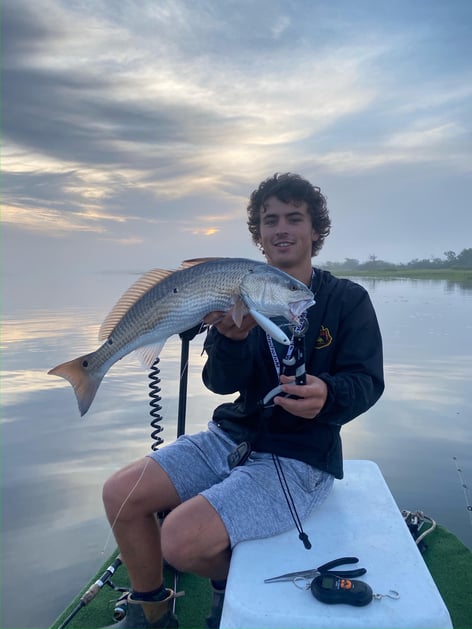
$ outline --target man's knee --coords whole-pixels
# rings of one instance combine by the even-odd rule
[[[126,496],[130,494],[131,488],[125,475],[123,475],[122,470],[120,470],[107,479],[103,487],[102,496],[105,510],[109,518],[115,519],[120,517],[126,518],[128,509],[130,506],[129,501],[126,501]]]
[[[107,515],[114,518],[119,518],[123,520],[131,519],[137,515],[141,515],[145,505],[147,491],[144,485],[150,482],[149,477],[145,477],[145,472],[149,464],[149,459],[144,459],[135,462],[116,472],[106,481],[103,487],[102,496]]]
[[[200,496],[184,503],[167,515],[162,525],[161,538],[162,553],[167,562],[180,571],[198,571],[200,566],[213,562],[215,558],[228,551],[229,547],[229,539],[223,523],[211,506]]]
[[[104,484],[102,496],[106,511],[109,518],[118,518],[122,521],[127,521],[171,509],[180,503],[180,499],[173,485],[167,475],[159,465],[148,457],[143,458],[113,474]]]

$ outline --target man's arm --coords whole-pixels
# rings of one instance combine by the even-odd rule
[[[292,414],[300,417],[343,425],[371,407],[380,397],[384,389],[382,340],[375,312],[367,292],[362,290],[357,299],[347,304],[338,328],[334,362],[330,368],[316,376],[307,375],[307,385],[297,385],[290,382],[290,378],[281,377],[282,389],[285,393],[296,395],[299,399],[280,397],[275,398],[274,402]]]
[[[247,340],[250,330],[255,327],[256,323],[250,315],[244,317],[240,327],[235,324],[230,312],[211,312],[205,318],[204,322],[212,326],[205,342],[204,347],[208,357],[202,373],[203,383],[212,391],[219,394],[229,394],[241,390],[245,385],[252,372],[252,357],[250,344]]]

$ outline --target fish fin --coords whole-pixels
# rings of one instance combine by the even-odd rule
[[[77,400],[80,413],[82,417],[88,410],[94,398],[103,377],[103,374],[88,372],[83,366],[83,362],[87,359],[87,355],[75,359],[61,364],[50,370],[47,374],[59,376],[67,380],[73,387]]]
[[[179,270],[192,267],[202,263],[221,260],[226,259],[225,257],[206,257],[204,258],[196,258],[192,259],[184,260],[179,268]]]
[[[103,341],[107,339],[113,331],[116,326],[130,308],[148,291],[164,279],[176,271],[156,268],[147,272],[138,279],[122,296],[105,319],[102,324],[99,331],[99,341]]]
[[[159,356],[166,341],[166,338],[164,341],[141,347],[135,350],[134,352],[140,361],[143,367],[150,369],[156,360]]]
[[[241,297],[237,297],[234,304],[230,310],[233,320],[237,327],[241,327],[242,322],[243,318],[249,311],[246,305]]]

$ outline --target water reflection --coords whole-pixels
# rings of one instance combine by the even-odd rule
[[[4,313],[2,345],[3,537],[3,627],[47,627],[101,564],[112,545],[104,550],[109,531],[103,514],[100,495],[104,480],[116,469],[150,450],[150,436],[147,376],[137,361],[127,357],[117,363],[107,374],[87,415],[81,420],[71,386],[63,380],[46,375],[54,365],[97,348],[98,327],[119,292],[107,285],[111,298],[107,305],[104,297],[94,305],[83,306],[79,298],[60,311],[13,309]],[[384,336],[386,391],[379,404],[343,429],[345,457],[374,459],[381,468],[400,507],[412,510],[420,509],[443,523],[472,547],[472,531],[453,457],[459,460],[465,479],[472,483],[472,431],[470,420],[472,405],[468,392],[472,363],[471,284],[402,280],[357,280],[370,291]],[[191,433],[204,428],[216,404],[233,396],[210,395],[201,382],[203,335],[191,343],[186,430]],[[180,342],[171,338],[161,356],[163,435],[167,443],[175,439],[180,368]],[[28,591],[28,610],[24,604],[24,591]],[[130,281],[120,278],[125,287]]]
[[[394,277],[387,278],[367,277],[363,278],[353,277],[351,279],[365,286],[368,290],[372,289],[375,292],[376,287],[380,285],[382,292],[387,285],[406,286],[408,291],[413,287],[419,287],[422,291],[430,289],[435,293],[440,289],[447,293],[452,293],[459,292],[468,295],[472,294],[472,279],[452,280],[425,279]]]
[[[454,281],[446,280],[444,288],[446,293],[453,293],[457,291],[462,292],[468,294],[472,293],[472,280],[468,280],[458,281]]]

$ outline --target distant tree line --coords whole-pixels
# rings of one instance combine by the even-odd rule
[[[362,263],[358,260],[354,258],[345,258],[344,262],[333,262],[329,261],[321,266],[332,271],[351,271],[374,270],[390,270],[413,269],[472,269],[472,248],[463,249],[458,255],[453,251],[448,251],[444,252],[444,258],[433,257],[422,259],[416,258],[407,263],[396,264],[379,259],[374,253],[370,255],[368,261]]]

